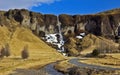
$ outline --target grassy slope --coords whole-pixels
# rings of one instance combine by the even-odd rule
[[[119,14],[120,10],[120,8],[115,8],[117,9],[108,10],[103,12],[97,13],[101,15],[114,14]]]
[[[58,63],[54,66],[56,70],[61,71],[59,72],[67,73],[69,68],[71,68],[75,66],[75,65],[72,64],[68,62],[68,60],[64,61],[62,61]]]
[[[107,38],[102,37],[98,36],[100,37],[97,37],[93,35],[89,36],[91,35],[88,35],[84,37],[82,45],[86,47],[87,46],[91,46],[85,49],[80,53],[83,55],[85,55],[92,52],[100,43],[98,42],[103,41],[107,44],[111,44],[109,45],[112,46],[118,47],[119,45],[119,44],[114,42],[111,40],[105,39]],[[93,64],[105,66],[115,67],[115,68],[119,67],[120,69],[120,62],[119,57],[120,59],[120,53],[116,54],[117,53],[113,54],[106,54],[108,55],[104,58],[90,58],[86,60],[84,60],[80,61],[88,64]]]
[[[54,49],[50,47],[45,43],[37,37],[34,35],[33,35],[31,31],[27,29],[21,27],[17,28],[13,35],[11,35],[11,34],[6,27],[0,27],[0,36],[3,36],[1,37],[0,38],[0,44],[1,46],[5,44],[5,43],[9,43],[10,44],[11,52],[12,53],[11,57],[5,58],[1,60],[0,61],[0,74],[2,75],[12,71],[13,70],[15,70],[17,68],[30,68],[32,67],[37,68],[35,67],[39,65],[39,68],[49,63],[64,59],[64,57]],[[29,51],[30,56],[28,60],[22,60],[20,55],[21,53],[21,51],[25,45],[28,45]]]
[[[119,44],[114,42],[111,40],[105,39],[107,38],[102,37],[98,36],[100,37],[96,37],[95,35],[90,34],[86,36],[83,38],[82,44],[83,45],[81,46],[86,48],[82,50],[84,51],[81,52],[82,55],[85,55],[92,52],[93,50],[100,46],[100,42],[102,41],[106,44],[105,45],[113,46],[117,48],[119,45]]]
[[[120,68],[120,53],[116,54],[106,54],[108,55],[103,58],[90,58],[85,60],[79,61],[82,62],[89,64],[93,64],[97,65],[106,66],[117,68]]]
[[[9,41],[10,32],[9,31],[6,27],[3,26],[2,28],[0,25],[0,46],[4,45],[5,43]]]

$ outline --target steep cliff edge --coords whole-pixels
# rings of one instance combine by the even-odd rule
[[[88,34],[91,33],[97,36],[102,36],[106,38],[110,38],[114,40],[116,37],[120,35],[120,12],[119,14],[120,9],[116,9],[99,13],[95,14],[87,15],[72,15],[62,14],[58,16],[51,14],[43,14],[30,11],[29,11],[25,9],[13,9],[15,10],[4,11],[0,11],[0,25],[1,27],[4,26],[8,28],[8,31],[13,32],[11,33],[15,32],[16,28],[21,27],[23,27],[31,30],[35,35],[39,36],[40,37],[45,35],[43,34],[52,34],[59,33],[59,29],[57,25],[59,18],[59,20],[61,24],[61,33],[62,33],[64,37],[63,36],[65,43],[70,37],[74,38],[72,40],[68,40],[70,41],[75,40],[74,45],[76,45],[77,40],[73,37],[80,35],[80,33],[84,33]],[[81,49],[81,47],[79,47],[79,48],[75,46],[75,48],[70,48],[73,53],[74,53],[72,50]],[[65,47],[71,46],[66,43],[65,44]],[[10,34],[11,38],[13,34]],[[76,50],[75,52],[76,54],[77,52]],[[78,42],[77,44],[79,44]]]
[[[63,14],[59,15],[59,19],[62,24],[60,25],[62,25],[61,29],[62,27],[62,32],[66,34],[67,32],[71,30],[73,34],[74,33],[77,34],[82,31],[86,31],[86,32],[95,34],[95,35],[112,36],[118,35],[117,31],[118,31],[119,28],[118,28],[120,24],[120,13],[117,11],[120,11],[120,9],[115,9],[117,10],[113,10],[105,12],[92,15],[71,15]],[[53,33],[58,32],[58,29],[56,25],[57,25],[57,17],[56,15],[48,14],[34,13],[36,12],[29,11],[25,9],[21,9],[21,10],[16,9],[14,10],[4,11],[0,11],[0,24],[1,26],[5,25],[9,27],[22,26],[29,28],[38,35],[40,35],[41,30],[42,31],[46,33]]]

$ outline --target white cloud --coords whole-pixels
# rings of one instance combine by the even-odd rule
[[[0,0],[0,10],[4,10],[13,9],[17,8],[15,9],[19,9],[23,8],[28,9],[34,6],[36,6],[36,7],[44,3],[45,3],[49,4],[54,2],[57,1],[61,1],[59,0]]]

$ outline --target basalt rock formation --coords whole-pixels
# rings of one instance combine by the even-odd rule
[[[120,9],[116,9],[114,10],[108,11],[96,14],[88,15],[72,15],[62,14],[58,16],[60,22],[61,22],[62,27],[62,31],[65,35],[66,34],[71,30],[73,34],[79,34],[79,32],[84,32],[91,33],[96,35],[109,36],[113,36],[111,37],[118,35],[118,31],[120,31],[119,24],[120,26],[120,12],[119,14]],[[9,27],[19,26],[23,26],[29,28],[38,35],[39,35],[41,31],[45,32],[46,33],[54,33],[58,32],[57,23],[57,16],[55,15],[49,14],[45,14],[37,13],[24,9],[18,10],[20,9],[13,9],[15,10],[4,11],[0,11],[0,24],[1,26],[5,25]]]
[[[58,22],[58,18],[61,25],[61,32],[63,35],[66,42],[68,38],[72,36],[76,36],[83,32],[87,34],[91,33],[97,36],[102,36],[104,37],[114,39],[119,37],[115,37],[120,35],[120,12],[119,14],[120,9],[116,9],[99,13],[95,14],[87,15],[73,15],[61,14],[58,16],[51,14],[43,14],[30,11],[29,11],[25,9],[13,9],[15,10],[4,11],[0,11],[0,26],[6,26],[10,32],[14,32],[17,27],[24,27],[29,29],[36,35],[40,37],[44,36],[44,34],[49,34],[58,33],[59,31],[59,29],[57,24]],[[74,54],[74,50],[73,52],[72,50],[77,49],[82,49],[79,45],[79,48],[76,46],[75,46],[71,48],[66,48],[69,49],[73,49],[71,50],[70,55],[75,55]],[[65,45],[66,47],[71,46],[65,43],[67,45]],[[77,52],[76,50],[75,52]],[[72,54],[71,53],[72,51]]]

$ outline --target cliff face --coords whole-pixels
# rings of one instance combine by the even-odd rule
[[[58,16],[59,20],[61,23],[62,32],[65,34],[66,34],[71,30],[73,34],[79,34],[79,32],[83,32],[92,33],[96,35],[109,36],[114,36],[118,34],[117,31],[119,31],[120,28],[118,28],[120,24],[120,13],[116,12],[112,13],[112,11],[108,12],[102,13],[100,13],[93,15],[72,15],[62,14]],[[19,26],[23,26],[31,29],[35,34],[40,35],[40,32],[50,33],[54,33],[58,32],[57,21],[57,17],[56,15],[48,14],[42,15],[44,14],[38,13],[37,13],[23,9],[20,10],[16,9],[15,10],[11,10],[4,12],[6,11],[0,11],[0,24],[1,26],[5,25],[11,28],[13,28]],[[120,9],[116,9],[119,10],[120,10]]]

